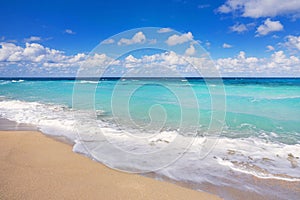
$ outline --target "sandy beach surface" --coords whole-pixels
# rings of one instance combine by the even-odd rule
[[[77,154],[73,152],[71,146],[48,137],[37,131],[0,131],[0,199],[81,199],[120,199],[124,200],[129,199],[165,199],[221,199],[216,196],[203,192],[196,191],[169,183],[160,181],[134,174],[129,174],[113,170],[82,155]]]

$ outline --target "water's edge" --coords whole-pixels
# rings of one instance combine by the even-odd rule
[[[149,173],[139,173],[139,175],[154,179],[160,181],[168,182],[176,185],[194,190],[205,192],[215,195],[225,199],[254,199],[259,200],[268,199],[272,199],[277,196],[271,196],[262,195],[258,193],[247,191],[232,187],[226,186],[214,185],[210,183],[203,183],[199,184],[181,181],[174,180],[166,176],[159,174],[155,172],[151,172]],[[75,143],[71,139],[64,136],[58,136],[47,134],[43,132],[36,126],[31,124],[21,123],[4,118],[0,116],[0,131],[37,131],[49,138],[68,145],[73,148]],[[276,180],[279,185],[285,185],[290,188],[291,183],[287,181],[280,180],[280,181]],[[98,161],[94,159],[86,154],[72,151],[89,158],[105,166],[105,164]],[[260,182],[266,181],[264,179],[260,179],[252,175],[252,180]],[[295,183],[292,187],[297,187],[297,183]],[[117,170],[112,168],[111,168],[111,170]],[[271,182],[274,180],[270,180]]]

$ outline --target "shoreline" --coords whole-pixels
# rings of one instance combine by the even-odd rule
[[[245,183],[257,184],[263,187],[267,191],[263,194],[252,191],[238,189],[238,188],[231,185],[233,184],[230,180],[228,185],[219,185],[218,182],[212,183],[204,182],[199,185],[198,183],[177,181],[164,176],[158,176],[154,173],[140,174],[129,174],[112,169],[99,162],[98,162],[83,154],[72,152],[73,143],[69,139],[63,136],[55,136],[44,133],[37,127],[31,124],[27,124],[19,123],[0,117],[0,151],[6,150],[12,147],[4,147],[8,144],[3,145],[2,136],[1,134],[7,135],[8,133],[14,135],[12,139],[15,140],[20,136],[22,132],[26,132],[30,137],[32,141],[38,140],[34,137],[38,138],[43,137],[43,143],[38,147],[34,147],[35,143],[32,143],[32,148],[27,156],[28,158],[30,154],[36,155],[35,154],[36,149],[44,149],[44,143],[48,144],[49,140],[64,146],[64,148],[68,148],[69,154],[66,156],[61,157],[59,152],[59,159],[68,159],[74,155],[82,157],[88,160],[83,162],[93,163],[101,168],[99,172],[102,173],[103,168],[110,174],[120,174],[121,178],[117,177],[115,182],[120,182],[120,179],[122,180],[123,175],[131,177],[132,176],[136,176],[152,180],[155,187],[164,188],[166,187],[160,183],[174,185],[176,192],[179,188],[187,189],[188,192],[212,195],[203,199],[219,199],[221,198],[228,199],[254,199],[258,200],[263,199],[274,199],[275,197],[279,198],[279,194],[284,194],[291,197],[290,191],[293,195],[300,194],[299,186],[300,182],[293,182],[271,179],[269,180],[265,179],[261,179],[258,177],[245,174],[238,175],[239,177],[244,179]],[[277,188],[278,194],[266,192],[271,188]],[[46,153],[53,154],[52,150],[56,151],[56,149],[50,146]],[[100,184],[104,184],[95,182],[94,178],[88,177],[93,183]],[[65,177],[65,173],[60,173],[64,179],[70,179],[70,177]],[[6,186],[0,184],[0,194],[2,193],[1,189]],[[58,172],[50,170],[51,174],[56,174]],[[0,153],[0,165],[3,158]],[[155,196],[148,199],[160,199]],[[202,196],[195,198],[203,200]],[[233,179],[237,174],[232,173]],[[19,140],[19,144],[23,144],[23,141]],[[46,181],[40,185],[48,184]],[[21,155],[20,160],[25,159]],[[79,171],[79,175],[83,173],[83,171]],[[183,194],[179,190],[179,196]],[[170,199],[177,199],[181,197],[176,197]],[[133,197],[129,199],[141,199]],[[0,177],[3,181],[2,175],[0,173]],[[114,183],[110,185],[114,188]],[[10,166],[13,168],[19,166]],[[32,133],[35,137],[30,136]],[[23,140],[28,139],[26,136]],[[28,173],[26,172],[20,176]],[[18,148],[17,146],[12,149]],[[169,198],[165,197],[164,200]],[[51,162],[47,163],[51,165]],[[72,175],[76,177],[76,174]],[[2,199],[1,195],[0,199]]]
[[[0,163],[1,169],[0,176],[1,180],[0,189],[0,199],[38,199],[47,197],[53,199],[71,199],[78,198],[95,199],[99,198],[110,199],[213,199],[221,199],[215,195],[186,188],[170,183],[135,174],[129,174],[111,169],[82,155],[74,153],[71,146],[51,138],[38,131],[0,131],[0,146],[1,150]]]

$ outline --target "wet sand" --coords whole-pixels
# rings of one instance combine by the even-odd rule
[[[165,199],[221,199],[216,196],[203,192],[196,191],[166,182],[164,182],[134,174],[129,174],[113,170],[82,155],[74,153],[71,146],[55,140],[46,136],[39,132],[31,130],[32,131],[0,131],[0,199],[101,199],[145,199]]]

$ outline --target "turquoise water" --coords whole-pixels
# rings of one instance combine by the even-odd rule
[[[226,111],[225,126],[228,131],[224,136],[227,137],[248,137],[253,136],[260,137],[262,133],[270,139],[289,144],[297,144],[300,140],[300,79],[225,79]],[[211,95],[207,86],[203,80],[192,79],[187,82],[183,82],[179,79],[163,80],[155,80],[156,84],[148,80],[130,80],[122,81],[115,79],[109,80],[109,79],[101,82],[80,80],[76,83],[81,84],[98,85],[95,94],[95,109],[104,111],[105,117],[109,117],[113,115],[111,102],[114,97],[114,109],[118,110],[117,115],[127,122],[131,116],[137,123],[146,124],[151,121],[148,112],[152,105],[159,104],[166,109],[167,117],[165,128],[177,129],[181,119],[181,109],[186,109],[186,113],[191,109],[195,109],[188,104],[189,98],[197,98],[200,117],[199,121],[199,125],[205,127],[209,126],[212,108],[211,101]],[[74,80],[59,80],[43,79],[19,81],[21,80],[0,80],[0,95],[8,99],[16,99],[22,101],[48,103],[63,105],[70,108],[72,107],[72,103]],[[184,93],[186,88],[191,89],[195,92],[195,96],[190,97],[186,96],[186,105],[181,105],[178,99],[170,90],[176,88],[180,93]],[[130,97],[128,104],[130,116],[124,110],[123,100],[128,98],[128,93],[137,87],[139,88]],[[119,87],[118,91],[112,96],[117,83]],[[221,87],[218,84],[213,87]],[[217,99],[218,94],[214,94]],[[169,89],[164,86],[170,87]]]
[[[174,164],[158,170],[157,173],[175,180],[196,183],[206,182],[223,185],[232,177],[232,173],[253,175],[263,179],[277,179],[289,181],[300,181],[300,170],[298,165],[300,154],[300,79],[250,78],[228,78],[221,81],[212,79],[205,81],[201,79],[117,79],[90,80],[56,79],[0,79],[0,116],[15,121],[37,125],[45,134],[63,136],[75,141],[74,151],[87,154],[97,160],[117,169],[138,172],[150,171],[161,167],[156,163],[169,164],[163,162],[164,158],[172,157],[185,149],[185,141],[192,136],[198,136],[198,140],[192,142],[190,148],[185,155]],[[161,150],[172,144],[167,154],[162,153],[161,157],[152,159],[155,163],[148,160],[137,160],[124,156],[120,156],[120,152],[110,148],[98,134],[99,128],[111,144],[115,144],[125,151],[144,154],[156,150]],[[242,178],[230,181],[236,187],[243,189],[247,188],[262,194],[268,190],[257,185],[245,185]],[[212,137],[218,138],[203,155],[203,144]],[[174,135],[178,134],[179,142],[174,142]],[[162,137],[150,136],[157,133],[162,133]],[[138,139],[143,134],[143,143]],[[292,197],[300,194],[291,192]],[[90,152],[86,152],[86,147],[90,148]],[[126,137],[123,133],[131,132]]]

